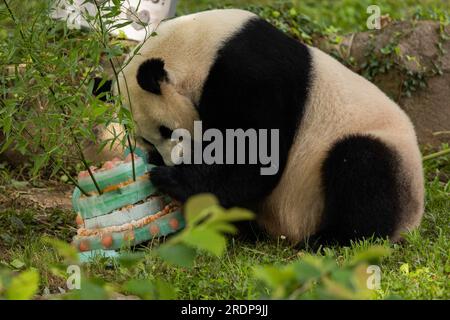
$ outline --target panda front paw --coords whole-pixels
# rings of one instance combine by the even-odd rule
[[[185,202],[189,196],[187,186],[185,186],[181,178],[179,177],[178,172],[176,167],[159,166],[152,169],[150,173],[151,180],[154,186],[161,192],[167,194],[172,197],[172,198],[181,202]]]

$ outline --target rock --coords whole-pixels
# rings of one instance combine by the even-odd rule
[[[450,142],[450,41],[443,39],[450,35],[450,24],[441,30],[440,22],[428,21],[416,21],[414,22],[397,22],[389,24],[381,30],[357,33],[346,36],[341,44],[337,46],[330,45],[323,41],[318,44],[323,50],[336,53],[346,62],[350,56],[355,58],[351,68],[362,75],[370,69],[365,65],[377,60],[380,68],[386,61],[393,66],[383,72],[374,72],[373,81],[378,87],[396,101],[411,118],[415,126],[420,143],[435,146]]]

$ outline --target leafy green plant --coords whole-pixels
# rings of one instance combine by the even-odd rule
[[[433,62],[433,68],[428,68],[421,64],[417,57],[404,54],[401,50],[398,42],[403,38],[409,36],[405,32],[397,31],[392,34],[389,42],[383,48],[378,48],[375,44],[375,34],[371,34],[369,38],[369,44],[365,53],[366,60],[355,70],[372,82],[376,80],[377,76],[388,73],[393,70],[401,77],[401,85],[397,96],[392,98],[398,101],[403,97],[410,97],[414,92],[427,87],[427,80],[436,75],[442,75],[441,58],[443,54],[439,49],[439,59]],[[443,26],[445,25],[442,20],[440,23],[440,35],[438,43],[436,45],[438,48],[442,48],[443,42],[448,40]],[[415,64],[415,67],[412,69],[406,66],[404,60]]]
[[[62,171],[66,173],[60,164],[64,150],[62,139],[70,137],[80,151],[82,149],[79,140],[80,132],[75,130],[74,122],[80,118],[76,110],[78,96],[71,90],[75,99],[70,101],[65,87],[53,85],[54,75],[59,74],[67,75],[66,82],[71,75],[73,68],[68,68],[67,63],[60,63],[67,70],[55,70],[56,55],[52,56],[47,52],[42,52],[44,48],[49,47],[49,35],[43,36],[48,30],[49,25],[45,22],[39,31],[33,26],[25,26],[16,16],[8,2],[4,0],[3,3],[14,25],[14,40],[6,42],[1,57],[5,57],[5,65],[16,65],[14,74],[11,80],[14,84],[13,87],[2,81],[3,89],[1,129],[6,139],[2,147],[2,152],[14,143],[19,151],[26,153],[30,148],[30,142],[33,146],[32,150],[41,149],[34,158],[33,174],[35,175],[48,163],[53,163],[54,172]],[[86,162],[82,151],[79,158],[90,172],[89,166]],[[34,96],[29,90],[29,83],[36,84],[31,88],[36,90]],[[60,52],[67,49],[57,45],[60,43],[53,43]],[[57,32],[54,28],[50,33],[54,38]],[[37,18],[42,18],[44,12],[40,11]],[[28,104],[39,104],[41,109],[32,106]],[[18,65],[22,66],[22,73],[18,72]],[[75,49],[69,56],[77,53]],[[65,41],[60,41],[61,44],[66,45]],[[75,180],[69,175],[72,181],[76,184]],[[17,127],[16,123],[21,123]]]
[[[155,258],[161,259],[167,263],[186,268],[194,267],[195,260],[200,253],[219,257],[223,255],[227,245],[227,236],[236,232],[233,222],[253,219],[253,214],[246,210],[237,208],[226,210],[219,205],[217,200],[214,196],[206,194],[193,197],[187,203],[185,209],[186,223],[187,225],[185,229],[151,252]],[[168,283],[160,279],[140,276],[138,280],[135,276],[148,257],[141,252],[122,252],[118,259],[112,261],[101,256],[96,257],[105,263],[121,270],[125,277],[124,281],[119,283],[106,281],[89,275],[90,264],[80,264],[77,250],[66,242],[45,236],[42,241],[53,248],[61,258],[61,262],[52,266],[51,272],[57,277],[68,280],[67,268],[71,265],[82,265],[81,289],[71,291],[61,298],[70,299],[105,299],[113,297],[119,293],[125,293],[135,295],[143,299],[170,299],[176,297],[176,293]],[[30,299],[37,292],[39,275],[35,270],[30,270],[14,278],[9,275],[5,283],[5,298],[10,299]],[[22,268],[26,265],[19,260],[9,263],[9,267]],[[24,291],[20,293],[16,292],[18,286],[24,286]]]
[[[207,252],[218,257],[222,255],[226,248],[227,234],[232,234],[237,231],[231,222],[253,219],[253,214],[243,209],[234,209],[226,210],[221,207],[215,197],[206,194],[193,197],[187,203],[185,208],[186,228],[154,251],[153,253],[168,263],[183,267],[192,267],[199,251]],[[119,285],[112,285],[96,280],[86,280],[87,287],[82,284],[82,292],[76,292],[69,298],[83,298],[83,291],[87,290],[92,291],[93,286],[98,286],[102,289],[96,289],[103,296],[110,290],[110,294],[116,291],[121,291],[138,296],[143,299],[166,299],[175,297],[175,293],[167,283],[159,279],[144,278],[128,280]],[[146,256],[141,253],[124,253],[118,260],[119,265],[125,268],[127,273],[131,272],[144,262]]]
[[[370,36],[370,40],[365,53],[365,60],[361,65],[356,65],[353,57],[351,57],[347,46],[341,44],[344,37],[344,31],[367,31],[366,23],[368,16],[366,10],[371,1],[362,1],[356,2],[352,0],[340,1],[333,1],[323,0],[321,6],[315,1],[286,1],[266,6],[249,6],[248,9],[256,13],[281,30],[301,41],[322,48],[351,69],[373,82],[380,75],[395,71],[401,78],[401,84],[398,94],[392,98],[398,101],[401,97],[409,97],[415,92],[426,87],[428,78],[443,74],[442,67],[443,45],[450,37],[445,31],[450,19],[446,5],[441,5],[431,1],[435,5],[429,9],[418,5],[414,7],[414,1],[411,1],[411,6],[400,9],[396,3],[388,0],[376,4],[380,6],[382,14],[392,14],[392,18],[396,18],[399,11],[406,11],[403,19],[410,16],[413,24],[420,20],[429,19],[440,22],[439,39],[436,44],[440,57],[433,62],[433,66],[428,68],[420,64],[416,57],[412,57],[402,53],[399,44],[401,38],[408,35],[401,32],[394,32],[389,42],[383,48],[378,48],[375,44],[375,37],[378,31],[374,31]],[[414,70],[406,67],[403,60],[412,61],[416,63]],[[347,24],[351,22],[351,30]],[[324,14],[320,14],[323,10]]]
[[[7,270],[0,270],[0,299],[17,300],[28,300],[32,298],[37,293],[39,285],[39,273],[34,269],[30,269],[17,273]]]
[[[370,263],[378,263],[380,259],[388,255],[389,251],[386,247],[380,246],[374,246],[356,254],[350,261],[341,266],[338,265],[334,259],[327,257],[322,257],[310,255],[306,255],[299,260],[288,265],[279,267],[275,266],[258,267],[255,271],[256,277],[260,279],[270,289],[268,293],[270,298],[279,299],[371,299],[376,297],[376,291],[369,289],[367,284],[369,275],[367,271]]]
[[[125,128],[124,132],[112,132],[112,138],[100,144],[99,151],[106,147],[111,147],[118,142],[132,151],[136,148],[133,136],[134,129],[131,110],[132,106],[123,106],[122,95],[128,92],[120,92],[107,103],[92,95],[95,75],[102,74],[102,61],[106,60],[113,71],[113,77],[117,80],[123,69],[118,59],[126,54],[124,45],[110,37],[110,32],[127,24],[116,19],[121,13],[121,1],[95,3],[99,13],[94,17],[86,17],[93,29],[87,33],[76,30],[68,30],[65,23],[52,20],[48,15],[53,1],[47,0],[34,7],[31,21],[25,10],[18,10],[16,2],[2,0],[1,14],[8,16],[13,28],[0,46],[0,65],[7,66],[6,71],[1,69],[0,86],[0,129],[5,139],[0,146],[0,153],[12,148],[31,157],[33,161],[32,177],[37,177],[46,168],[50,168],[49,176],[59,173],[66,179],[78,187],[77,181],[69,171],[70,163],[83,163],[84,170],[88,171],[99,193],[102,192],[95,181],[89,160],[85,157],[84,146],[98,143],[94,128],[116,122]],[[142,45],[138,45],[130,54],[130,61]],[[133,177],[135,178],[134,158],[132,158]],[[80,188],[85,195],[89,195]]]
[[[284,32],[297,39],[309,44],[312,44],[314,40],[322,37],[326,37],[326,27],[320,25],[316,22],[312,20],[309,16],[302,13],[295,8],[290,2],[271,6],[249,6],[248,9],[254,12]],[[336,30],[332,26],[328,26],[328,35],[332,33],[334,34]]]
[[[233,234],[237,231],[235,227],[232,223],[239,221],[252,219],[254,214],[246,210],[237,208],[226,210],[220,206],[217,200],[214,196],[205,194],[192,197],[185,205],[185,217],[187,225],[185,229],[179,234],[170,240],[166,245],[159,249],[159,255],[168,262],[185,267],[192,267],[196,256],[196,250],[200,250],[217,256],[221,256],[226,248],[226,240],[225,234]]]

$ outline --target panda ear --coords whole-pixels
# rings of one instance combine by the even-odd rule
[[[168,75],[165,69],[165,64],[163,60],[159,58],[154,58],[144,61],[139,67],[137,74],[137,81],[139,85],[142,89],[157,95],[161,95],[161,82],[168,81]]]

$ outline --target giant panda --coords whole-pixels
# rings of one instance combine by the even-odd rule
[[[156,150],[165,164],[158,166],[150,173],[153,183],[162,191],[182,202],[198,193],[211,193],[217,196],[223,206],[249,208],[255,211],[257,226],[273,238],[283,236],[293,243],[301,243],[309,238],[319,239],[321,243],[347,244],[352,240],[381,236],[396,241],[401,240],[401,233],[419,226],[424,210],[424,189],[421,157],[413,125],[405,113],[375,86],[320,50],[296,41],[253,13],[235,9],[206,11],[176,18],[162,23],[155,36],[144,44],[137,55],[127,62],[116,86],[133,115],[139,140],[150,150]],[[170,137],[174,129],[183,128],[191,131],[196,120],[201,120],[204,128],[229,129],[279,129],[279,169],[276,175],[260,175],[260,165],[187,164],[173,165],[171,152],[178,142]]]

